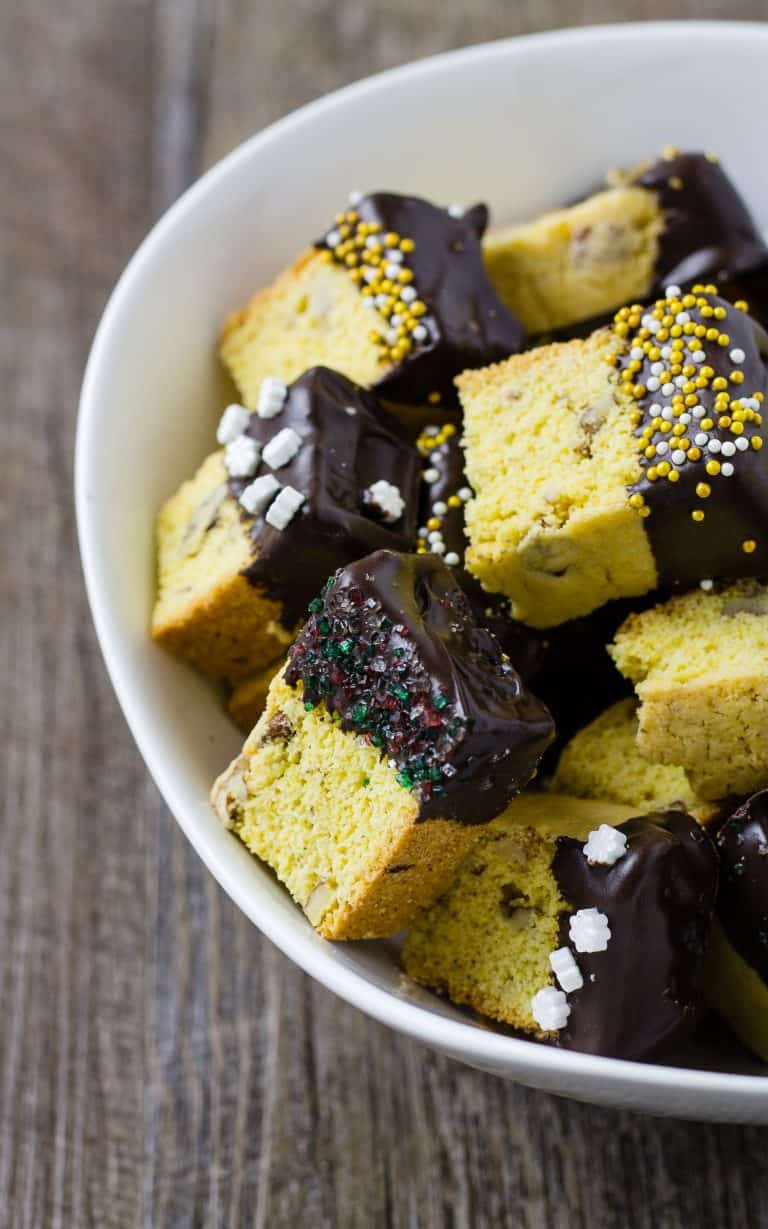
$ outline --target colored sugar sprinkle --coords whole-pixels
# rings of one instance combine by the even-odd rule
[[[454,550],[449,551],[444,535],[445,519],[451,512],[462,508],[466,500],[464,491],[471,497],[470,489],[463,487],[446,496],[431,500],[428,517],[424,526],[419,529],[417,541],[417,554],[433,553],[443,557],[446,564],[452,568],[462,566],[462,557]],[[449,463],[451,442],[457,434],[457,427],[452,423],[447,423],[442,426],[430,425],[424,428],[416,442],[418,450],[428,463],[422,474],[422,479],[428,488],[440,482]],[[463,511],[458,520],[463,530]]]
[[[446,780],[456,774],[452,759],[471,727],[471,719],[456,715],[448,695],[438,689],[423,664],[409,628],[388,618],[377,598],[365,597],[359,587],[337,585],[310,604],[310,617],[290,651],[286,679],[291,687],[302,681],[305,708],[310,712],[320,703],[332,714],[340,713],[341,728],[359,735],[381,751],[396,770],[396,782],[424,802],[444,796]]]
[[[415,247],[413,239],[395,232],[384,232],[380,222],[365,222],[354,207],[336,215],[333,225],[324,236],[323,258],[343,266],[364,297],[376,311],[383,327],[371,330],[370,339],[378,347],[380,363],[400,363],[429,342],[431,335],[426,319],[429,309],[419,295],[408,260]]]

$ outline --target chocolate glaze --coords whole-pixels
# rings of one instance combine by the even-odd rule
[[[716,841],[720,856],[721,878],[717,914],[728,939],[744,959],[753,967],[763,980],[768,981],[768,790],[763,790],[750,798],[735,811],[719,831]]]
[[[727,459],[735,466],[733,476],[708,476],[705,469],[706,455],[700,462],[681,465],[679,482],[647,479],[647,470],[662,458],[639,458],[643,477],[628,490],[641,493],[652,512],[644,522],[656,563],[660,586],[667,587],[693,585],[703,578],[734,579],[768,575],[768,447],[756,452],[751,446]],[[728,385],[733,398],[768,392],[768,334],[747,314],[715,295],[707,295],[710,305],[727,309],[726,318],[718,322],[731,339],[727,347],[702,341],[707,363],[717,376],[728,377],[737,365],[745,374],[742,386]],[[638,436],[654,416],[651,407],[661,399],[659,393],[648,392],[638,402],[644,416],[636,432]],[[713,409],[717,393],[710,387],[697,393],[699,403],[716,424],[718,413]],[[651,375],[651,363],[647,355],[635,378],[644,386]],[[716,426],[706,432],[721,441],[735,441],[731,432]],[[765,439],[765,426],[746,424],[743,434],[748,440],[755,434]],[[695,492],[701,481],[709,485],[712,494],[703,501]],[[734,347],[745,351],[745,361],[736,364],[729,356]],[[689,311],[694,322],[712,324],[712,318],[703,320],[697,307]],[[757,548],[749,555],[742,548],[743,541],[756,540]],[[706,519],[697,523],[690,515],[695,508],[703,511]],[[693,421],[685,433],[692,439],[699,429]]]
[[[569,945],[568,920],[574,910],[595,907],[607,915],[612,935],[605,952],[573,953],[584,978],[584,987],[567,995],[572,1009],[567,1026],[559,1033],[559,1043],[567,1048],[627,1059],[643,1059],[684,1039],[695,1025],[700,1010],[702,973],[717,889],[717,860],[713,842],[695,820],[680,811],[667,811],[629,820],[617,827],[628,837],[627,853],[612,866],[588,864],[581,841],[560,836],[552,866],[562,896],[571,908],[561,916],[560,943]]]
[[[384,233],[391,231],[415,241],[414,251],[408,255],[408,265],[414,273],[413,285],[429,311],[421,320],[428,330],[430,339],[417,347],[402,363],[387,372],[375,387],[384,396],[399,401],[424,402],[431,393],[439,393],[446,403],[456,403],[453,377],[465,369],[498,361],[521,349],[525,331],[517,318],[502,304],[487,278],[482,256],[481,240],[488,223],[488,208],[478,204],[459,217],[420,198],[377,191],[364,197],[354,208],[362,221],[379,223]],[[316,246],[328,247],[324,238]]]
[[[718,280],[754,267],[768,256],[768,250],[744,201],[719,164],[700,153],[688,152],[658,161],[635,176],[631,182],[655,192],[664,213],[664,225],[660,237],[655,269],[656,284],[652,292],[661,290],[670,282],[680,283],[698,280]]]
[[[328,711],[338,714],[343,729],[365,736],[398,771],[398,781],[419,800],[419,819],[449,818],[473,825],[492,819],[532,777],[540,756],[554,733],[548,710],[529,692],[491,634],[477,625],[467,601],[449,569],[433,554],[409,555],[380,551],[339,570],[313,604],[310,618],[291,649],[285,678],[292,687],[302,681],[305,704],[323,703]]]
[[[292,461],[275,472],[280,482],[304,493],[307,500],[283,531],[267,525],[263,514],[254,518],[243,510],[242,516],[250,525],[254,559],[243,574],[270,597],[282,603],[281,622],[292,630],[305,615],[307,606],[331,572],[341,564],[380,548],[409,549],[415,541],[421,461],[415,448],[403,438],[374,395],[327,368],[311,368],[290,386],[282,412],[269,420],[252,415],[246,433],[263,445],[285,427],[291,427],[303,438],[302,446]],[[364,501],[363,491],[381,478],[398,486],[406,505],[401,519],[392,525],[384,523]],[[251,480],[229,479],[229,491],[236,500]],[[257,474],[272,472],[262,462]]]

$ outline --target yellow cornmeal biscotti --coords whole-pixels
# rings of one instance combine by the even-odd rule
[[[227,701],[227,710],[239,729],[247,734],[251,731],[264,710],[271,682],[283,665],[282,658],[257,673],[250,676],[234,687]]]
[[[612,705],[576,734],[562,751],[550,787],[554,793],[605,800],[630,806],[637,811],[664,810],[678,805],[701,822],[707,822],[718,809],[696,795],[683,769],[676,766],[651,762],[641,755],[637,745],[637,702],[632,696]]]
[[[696,590],[626,619],[609,650],[619,670],[633,683],[639,700],[637,744],[642,755],[663,764],[675,764],[684,768],[695,792],[705,799],[747,795],[768,782],[768,590],[756,581],[746,581],[720,589]]]
[[[688,294],[673,285],[648,309],[637,305],[618,311],[612,329],[599,329],[588,338],[541,347],[484,370],[466,372],[456,380],[465,416],[466,472],[476,497],[466,505],[467,567],[487,590],[511,597],[513,616],[535,627],[549,627],[586,614],[614,598],[638,596],[659,587],[689,586],[709,578],[731,579],[768,574],[768,451],[764,451],[763,403],[768,385],[768,336],[745,310],[718,297],[715,287],[696,284]]]
[[[547,332],[608,313],[628,301],[648,299],[670,282],[715,277],[752,268],[765,258],[766,248],[744,202],[715,159],[701,154],[682,153],[670,147],[659,161],[608,176],[608,188],[565,209],[550,212],[527,224],[491,232],[484,241],[484,255],[489,275],[502,300],[518,315],[529,332]]]
[[[312,365],[329,365],[363,386],[374,387],[393,401],[420,404],[428,400],[455,400],[452,378],[463,368],[481,366],[520,349],[524,329],[492,289],[484,267],[480,239],[488,220],[484,205],[462,212],[444,210],[418,198],[386,193],[359,196],[340,214],[314,248],[300,256],[296,263],[224,325],[219,352],[247,407],[257,409],[264,379],[275,376],[290,382]]]
[[[254,854],[269,864],[323,936],[332,939],[374,938],[394,934],[446,888],[481,829],[529,781],[553,731],[549,713],[527,691],[491,635],[477,625],[449,570],[434,555],[403,555],[382,551],[340,570],[312,606],[311,616],[289,653],[288,666],[272,681],[265,710],[239,756],[216,784],[211,798],[218,814]]]
[[[418,450],[403,439],[399,427],[373,395],[326,368],[314,368],[288,387],[275,388],[269,414],[250,414],[241,406],[228,407],[217,432],[226,449],[212,455],[164,506],[157,523],[158,591],[152,624],[153,638],[209,675],[237,683],[264,669],[283,655],[314,594],[340,563],[381,547],[408,549],[416,540],[421,462]]]
[[[415,980],[512,1027],[570,1048],[629,1058],[643,1058],[681,1039],[693,1025],[699,999],[703,957],[712,916],[717,878],[716,858],[710,839],[692,818],[676,810],[632,819],[634,810],[614,803],[530,793],[516,800],[489,826],[484,840],[469,853],[459,876],[443,898],[416,921],[406,941],[403,958],[406,971]]]

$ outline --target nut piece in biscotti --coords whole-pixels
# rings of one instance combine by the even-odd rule
[[[637,741],[640,752],[652,761],[684,767],[695,793],[708,800],[748,794],[768,783],[768,591],[762,583],[748,580],[728,587],[697,589],[629,618],[619,630],[610,651],[619,669],[633,683],[639,700]]]
[[[380,551],[339,571],[313,603],[309,620],[289,652],[288,667],[272,682],[265,710],[234,766],[216,784],[212,799],[221,818],[253,852],[271,866],[323,936],[334,939],[373,938],[394,934],[445,890],[482,828],[531,778],[553,731],[548,711],[529,693],[491,635],[478,626],[450,571],[435,557]]]
[[[711,1007],[725,1018],[743,1043],[768,1062],[768,791],[762,791],[749,799],[737,809],[720,829],[716,841],[720,857],[720,884],[715,923],[707,966],[706,994]]]
[[[762,452],[765,434],[761,412],[768,380],[768,336],[742,308],[718,297],[715,286],[695,285],[687,295],[673,285],[650,307],[621,308],[611,329],[599,329],[587,339],[541,347],[483,371],[464,373],[457,381],[464,409],[467,474],[476,498],[467,505],[468,567],[488,590],[509,595],[515,618],[545,628],[587,613],[613,598],[642,595],[659,586],[690,585],[709,578],[734,579],[768,573],[768,452]]]
[[[416,981],[526,1033],[567,1048],[629,1059],[642,1059],[661,1052],[688,1036],[696,1022],[701,998],[703,966],[717,886],[717,860],[711,840],[693,818],[677,810],[632,818],[633,811],[619,804],[532,793],[517,800],[487,828],[484,841],[469,853],[462,870],[447,893],[417,920],[406,941],[403,956],[406,971]]]
[[[416,403],[432,399],[456,400],[452,377],[465,368],[481,366],[519,350],[523,339],[523,327],[500,301],[485,272],[480,241],[487,224],[487,209],[480,205],[463,212],[439,208],[419,198],[386,193],[359,196],[339,214],[317,245],[225,324],[219,351],[247,407],[256,408],[263,379],[275,373],[288,382],[312,365],[326,364],[393,400]]]
[[[768,255],[767,249],[745,204],[717,161],[705,155],[668,149],[659,161],[609,176],[609,187],[569,207],[547,213],[530,223],[490,232],[482,244],[488,273],[502,300],[518,315],[529,332],[546,332],[610,312],[625,302],[655,296],[670,282],[721,278],[753,269]]]
[[[279,660],[245,679],[234,687],[227,701],[227,711],[240,730],[246,734],[250,732],[265,709],[270,685],[273,679],[283,666],[283,659]]]
[[[650,762],[640,752],[637,745],[637,700],[630,696],[615,703],[577,733],[563,749],[550,785],[554,793],[610,801],[633,807],[637,811],[682,808],[701,822],[708,822],[720,813],[720,809],[695,794],[684,770],[676,766]]]
[[[289,386],[271,385],[269,406],[262,413],[234,415],[235,428],[218,432],[224,438],[241,428],[222,451],[208,458],[192,481],[185,483],[161,510],[157,527],[159,584],[152,626],[153,637],[210,675],[238,683],[283,656],[310,601],[336,566],[380,548],[409,549],[416,537],[421,462],[417,449],[403,439],[400,429],[372,395],[330,369],[315,368]],[[227,428],[233,417],[228,410],[221,422]]]

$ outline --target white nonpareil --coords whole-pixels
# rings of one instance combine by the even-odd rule
[[[280,484],[273,474],[268,474],[255,479],[242,493],[239,501],[242,507],[249,513],[255,516],[260,514],[268,505],[280,488]]]
[[[260,444],[250,437],[242,434],[225,446],[225,467],[231,478],[249,478],[254,474],[259,462],[261,451]]]
[[[405,507],[405,503],[398,487],[381,478],[366,489],[371,504],[381,512],[383,520],[387,523],[395,523],[402,515]]]
[[[549,959],[551,967],[562,990],[567,993],[580,989],[583,985],[583,976],[569,948],[564,946],[550,953]]]
[[[286,427],[265,444],[262,455],[264,462],[274,469],[278,469],[290,462],[300,449],[302,442],[301,438],[293,428]]]
[[[257,406],[257,415],[262,418],[272,418],[281,412],[287,395],[287,385],[277,377],[267,377],[261,382]]]
[[[569,923],[569,938],[577,952],[586,953],[606,951],[611,934],[607,916],[594,907],[586,909],[581,909],[571,916]]]
[[[603,823],[596,829],[591,831],[584,846],[584,853],[590,865],[598,864],[607,865],[612,865],[627,852],[627,836],[615,828]]]
[[[249,411],[243,406],[234,403],[227,406],[222,415],[216,433],[216,439],[219,444],[225,445],[232,442],[246,430],[250,417]]]
[[[531,999],[530,1006],[531,1012],[536,1023],[543,1031],[553,1031],[562,1029],[567,1023],[571,1010],[564,993],[552,986],[547,986],[538,991]]]
[[[281,531],[285,529],[305,501],[306,496],[291,486],[285,486],[274,500],[268,510],[265,519],[267,524]]]

